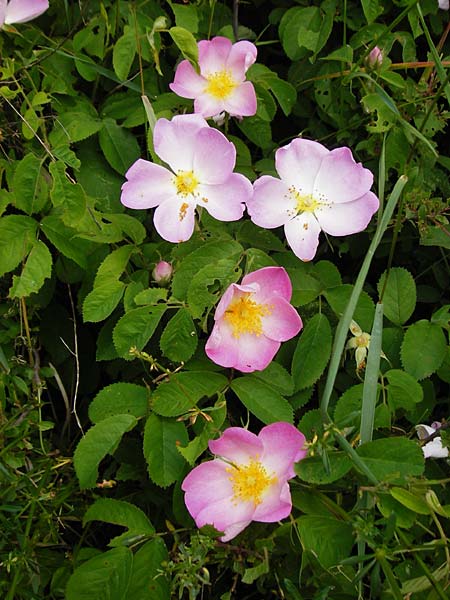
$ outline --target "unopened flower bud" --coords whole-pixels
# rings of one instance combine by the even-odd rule
[[[367,59],[367,64],[372,68],[376,68],[380,66],[382,64],[383,60],[383,53],[381,49],[377,46],[375,46],[371,51],[368,56]]]
[[[171,264],[165,261],[161,261],[157,263],[152,273],[153,278],[159,286],[163,287],[168,285],[169,282],[172,275],[173,270]]]

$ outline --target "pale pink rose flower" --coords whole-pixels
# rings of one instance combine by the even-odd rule
[[[266,522],[276,522],[288,516],[292,509],[291,495],[288,480],[295,476],[294,463],[304,458],[308,452],[304,449],[305,436],[291,424],[284,422],[277,422],[262,428],[258,436],[241,427],[231,427],[225,430],[220,438],[209,442],[209,448],[216,457],[213,461],[204,462],[192,470],[182,483],[182,489],[185,493],[185,503],[198,528],[208,524],[225,534],[219,539],[224,543],[235,537],[253,521]]]
[[[445,458],[449,456],[449,450],[447,447],[443,447],[441,437],[437,436],[427,443],[422,446],[422,450],[425,458]],[[433,422],[430,426],[422,424],[416,425],[417,434],[420,440],[424,440],[436,432],[441,427],[441,423],[437,422]]]
[[[367,63],[370,67],[374,68],[381,65],[383,61],[384,56],[382,50],[377,46],[375,46],[371,51],[367,57]]]
[[[244,175],[233,173],[236,157],[236,150],[233,144],[219,131],[209,126],[203,117],[193,114],[175,116],[172,120],[160,119],[155,123],[153,140],[155,152],[171,169],[139,158],[125,174],[127,180],[122,187],[121,202],[129,208],[140,209],[156,208],[154,215],[154,225],[159,234],[168,241],[176,243],[188,240],[193,233],[195,221],[195,210],[197,206],[202,207],[216,219],[223,221],[235,221],[242,217],[245,203],[252,194],[252,185]]]
[[[228,287],[217,306],[214,318],[215,324],[205,347],[206,354],[214,362],[224,367],[235,368],[245,373],[266,368],[277,352],[282,342],[292,338],[300,331],[303,325],[300,317],[297,312],[290,304],[292,289],[289,277],[283,267],[266,267],[245,275],[240,284],[232,284]]]
[[[449,10],[449,5],[450,7],[449,0],[438,0],[438,5],[440,9],[445,10]]]
[[[27,22],[39,16],[49,8],[49,4],[48,0],[10,0],[9,2],[6,0],[0,0],[0,28],[5,24],[22,23]]]
[[[315,256],[321,230],[333,236],[343,236],[364,230],[379,206],[379,199],[370,191],[373,181],[373,174],[359,163],[354,162],[350,148],[342,147],[330,151],[318,142],[297,138],[287,145],[278,149],[275,155],[275,163],[280,179],[270,176],[262,176],[254,182],[254,194],[247,203],[247,208],[253,222],[263,228],[275,228],[283,225],[287,240],[294,253],[303,261],[309,261]]]
[[[169,85],[170,89],[181,97],[194,99],[194,111],[205,117],[213,117],[224,111],[233,116],[241,117],[255,115],[257,106],[255,90],[252,83],[245,80],[246,71],[256,61],[257,49],[253,43],[246,41],[240,41],[234,44],[229,39],[218,36],[209,41],[203,40],[198,43],[200,73],[197,73],[188,60],[184,60],[177,66],[174,82]]]
[[[159,284],[162,287],[166,286],[170,280],[173,270],[171,264],[165,261],[159,261],[155,266],[152,272],[152,276],[155,282]]]

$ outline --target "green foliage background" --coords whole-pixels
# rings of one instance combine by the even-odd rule
[[[450,350],[449,105],[449,11],[438,10],[437,0],[409,1],[348,0],[251,2],[91,1],[50,0],[50,9],[35,22],[0,29],[0,292],[2,296],[0,330],[0,594],[7,599],[125,600],[286,598],[290,600],[425,599],[448,598],[450,576],[448,462],[424,460],[414,426],[449,417]],[[366,232],[345,238],[322,238],[315,261],[302,264],[287,247],[281,230],[261,230],[246,219],[233,223],[219,223],[204,213],[192,240],[175,246],[164,241],[154,232],[151,211],[126,211],[119,201],[125,171],[139,157],[154,159],[150,125],[154,119],[192,111],[192,103],[169,92],[179,58],[196,59],[196,41],[217,35],[255,41],[259,61],[247,72],[258,93],[257,115],[227,122],[227,134],[237,147],[237,170],[251,179],[274,172],[274,150],[299,135],[333,147],[349,145],[356,159],[372,170],[382,208]],[[230,544],[216,543],[214,530],[197,531],[183,504],[180,481],[204,457],[208,442],[229,425],[248,425],[252,431],[279,419],[296,424],[310,442],[310,456],[297,465],[297,478],[291,482],[294,507],[291,519],[281,524],[254,523]],[[215,306],[226,287],[246,273],[269,265],[285,266],[293,283],[293,302],[306,325],[299,337],[286,343],[266,370],[245,375],[218,368],[203,354]],[[353,353],[343,352],[351,318],[372,335],[366,370],[357,370]],[[174,273],[169,288],[158,288],[150,273],[160,259],[173,263]],[[382,65],[369,65],[367,56],[376,45],[383,51]]]

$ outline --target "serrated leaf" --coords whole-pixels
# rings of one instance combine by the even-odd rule
[[[394,498],[404,506],[415,513],[428,515],[432,513],[431,509],[424,498],[413,493],[403,488],[394,487],[390,489],[390,493],[392,496]]]
[[[131,383],[122,382],[118,383],[114,383],[102,389],[95,397],[89,406],[89,418],[93,423],[97,423],[111,416],[121,414],[130,414],[137,418],[145,416],[148,410],[150,393],[148,389],[142,386]]]
[[[405,269],[399,267],[395,267],[390,270],[385,289],[384,287],[386,279],[386,273],[383,273],[377,285],[378,292],[380,296],[384,288],[383,302],[384,306],[384,314],[393,323],[400,325],[406,322],[410,317],[414,310],[416,302],[416,286],[412,275]]]
[[[52,258],[50,252],[45,244],[41,241],[37,241],[33,247],[27,259],[24,267],[20,276],[13,276],[13,283],[9,291],[9,298],[20,298],[29,296],[30,294],[38,292],[44,283],[45,279],[51,277],[52,263]]]
[[[61,218],[66,225],[72,226],[81,220],[85,214],[86,208],[86,195],[80,184],[69,182],[65,169],[65,164],[61,162],[50,163],[49,170],[53,178],[53,185],[50,192],[50,196],[54,207],[60,210],[60,214]]]
[[[40,226],[49,240],[56,248],[61,253],[75,262],[84,269],[88,269],[88,257],[93,251],[94,247],[94,243],[76,237],[77,233],[74,229],[68,227],[57,217],[51,215],[44,218],[41,222]]]
[[[184,57],[188,60],[195,66],[198,62],[198,48],[197,43],[192,33],[183,27],[176,26],[169,29],[169,33]]]
[[[71,143],[82,141],[98,132],[103,126],[102,121],[96,116],[80,109],[66,111],[58,115],[58,124],[62,131],[58,131],[58,140],[62,142]]]
[[[28,216],[16,215],[8,215],[0,219],[0,276],[15,269],[32,248],[35,242],[36,231],[38,225],[36,221]]]
[[[150,305],[157,304],[161,300],[167,300],[167,290],[160,288],[150,288],[140,291],[134,298],[134,303],[137,305]]]
[[[418,380],[424,379],[438,370],[444,360],[446,351],[447,345],[442,329],[437,325],[426,320],[420,320],[409,327],[405,334],[401,348],[401,360],[405,371]]]
[[[240,278],[242,271],[236,266],[236,262],[231,260],[223,259],[207,265],[198,271],[194,276],[189,286],[187,293],[187,298],[191,314],[196,318],[200,318],[205,310],[213,306],[221,295],[230,284],[235,282]]]
[[[185,308],[180,308],[169,321],[160,338],[160,347],[163,354],[168,358],[174,362],[178,362],[187,361],[194,353],[197,347],[198,339],[195,325],[189,313]]]
[[[129,352],[132,347],[142,350],[153,334],[160,320],[166,309],[166,306],[156,305],[158,306],[147,306],[138,308],[131,310],[121,317],[118,322],[113,331],[113,339],[118,355],[128,360],[133,359]]]
[[[352,463],[348,456],[342,452],[330,452],[327,457],[329,470],[325,469],[323,460],[321,456],[317,456],[307,457],[303,459],[294,466],[295,471],[299,478],[306,482],[321,485],[331,483],[345,476],[352,467]]]
[[[153,393],[152,398],[152,408],[157,414],[167,417],[173,417],[182,415],[198,403],[201,398],[206,397],[211,397],[227,386],[227,379],[222,375],[217,373],[206,371],[189,371],[171,375],[169,380],[161,383]]]
[[[309,387],[315,383],[320,377],[325,369],[330,357],[332,337],[331,334],[331,328],[328,320],[324,314],[319,313],[313,316],[308,322],[300,336],[296,349],[293,356],[291,373],[293,377],[296,391]]]
[[[164,566],[169,559],[168,552],[163,540],[158,537],[149,541],[139,548],[134,556],[132,573],[129,587],[127,591],[127,600],[170,600],[171,596],[170,592],[169,583],[165,573]]]
[[[217,241],[205,243],[201,246],[186,256],[181,264],[175,271],[172,283],[172,291],[174,296],[179,300],[185,300],[187,296],[187,292],[193,278],[197,272],[205,266],[220,260],[225,256],[231,259],[243,252],[242,245],[231,239],[225,239]]]
[[[116,40],[113,50],[113,68],[118,78],[122,81],[127,79],[136,54],[136,33],[130,26],[125,26],[123,35]]]
[[[153,482],[162,487],[167,487],[180,478],[184,471],[186,464],[185,460],[177,450],[177,446],[186,446],[189,438],[185,427],[183,423],[167,419],[154,414],[148,418],[145,428],[144,437],[144,455],[147,462],[149,475]]]
[[[112,313],[119,303],[124,293],[125,285],[123,282],[113,280],[97,286],[85,297],[83,304],[83,318],[84,322],[99,322],[104,320]]]
[[[92,427],[79,442],[74,454],[74,463],[75,471],[79,480],[80,488],[83,489],[95,487],[98,476],[98,468],[101,461],[107,454],[112,454],[117,447],[124,433],[128,432],[136,425],[137,421],[135,417],[131,415],[126,414],[124,415],[116,415],[106,418]]]
[[[103,121],[103,127],[100,131],[99,136],[100,145],[104,155],[110,166],[123,176],[128,169],[140,156],[140,149],[137,141],[133,134],[120,126],[112,119],[108,118]]]
[[[114,279],[118,279],[123,273],[128,263],[130,256],[135,250],[134,246],[127,245],[118,248],[109,253],[107,257],[103,261],[98,268],[94,283],[94,287],[107,283]]]
[[[375,307],[373,302],[369,295],[363,290],[361,293],[354,313],[353,318],[359,325],[363,331],[370,331],[374,320]],[[348,303],[353,290],[353,286],[349,284],[344,284],[324,291],[324,295],[327,301],[338,317],[342,316]]]
[[[88,509],[85,514],[83,520],[83,527],[89,522],[95,520],[122,526],[128,528],[124,534],[115,537],[107,544],[110,546],[118,546],[130,538],[138,536],[145,536],[152,535],[155,531],[153,526],[143,511],[135,505],[125,501],[108,498],[98,498]]]
[[[353,531],[350,523],[329,517],[312,515],[300,516],[296,521],[303,547],[315,555],[324,568],[328,568],[339,564],[340,561],[348,557],[354,542]]]
[[[293,409],[287,400],[271,387],[251,375],[234,379],[231,383],[231,387],[238,397],[248,410],[264,423],[268,424],[280,421],[293,422]]]
[[[69,578],[65,596],[66,600],[126,600],[132,569],[133,555],[130,549],[125,547],[119,547],[91,558],[78,567]]]
[[[415,405],[423,400],[423,388],[412,376],[399,369],[393,369],[385,372],[385,377],[388,381],[387,389],[389,405],[393,413],[398,408],[403,408],[407,410],[413,410]]]
[[[38,158],[33,154],[27,154],[22,160],[18,161],[14,174],[12,184],[12,191],[14,195],[14,205],[20,210],[30,215],[41,211],[48,199],[48,194],[44,179],[41,174],[43,160]]]
[[[294,384],[293,379],[286,369],[279,364],[272,361],[263,371],[255,371],[252,375],[258,379],[262,380],[263,382],[271,387],[281,394],[287,396],[293,395],[294,389]]]
[[[421,476],[424,470],[424,457],[421,448],[414,441],[403,438],[392,438],[379,439],[363,444],[357,448],[357,452],[377,478],[383,481],[391,483],[404,483],[408,478]]]

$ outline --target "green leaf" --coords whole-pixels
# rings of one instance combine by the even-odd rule
[[[50,252],[45,244],[41,241],[37,241],[33,247],[30,253],[20,276],[13,276],[13,283],[8,294],[10,298],[19,298],[26,297],[33,293],[38,292],[44,283],[45,279],[51,277],[52,263],[52,258]]]
[[[145,416],[148,411],[150,393],[148,389],[142,386],[131,383],[120,382],[114,383],[102,389],[95,397],[89,406],[89,417],[92,422],[97,423],[114,415],[125,414],[130,414],[137,418]]]
[[[140,305],[152,305],[156,304],[161,300],[167,300],[167,290],[160,288],[150,288],[140,291],[134,298],[134,303],[139,306]]]
[[[125,285],[123,282],[113,280],[97,286],[85,297],[83,304],[83,318],[84,322],[99,322],[104,320],[112,313],[119,303],[124,293]]]
[[[55,126],[55,128],[59,126],[61,129],[56,129],[57,141],[68,143],[73,143],[81,141],[95,134],[102,128],[103,124],[101,120],[94,114],[85,110],[80,106],[79,108],[58,114],[58,122]]]
[[[153,393],[152,398],[152,408],[157,414],[167,417],[173,417],[181,415],[185,413],[199,402],[204,397],[210,398],[216,394],[227,386],[227,379],[222,375],[217,373],[205,371],[194,372],[188,372],[178,373],[171,375],[169,380],[161,383]]]
[[[4,217],[0,218],[0,276],[15,269],[32,248],[35,242],[36,231],[38,225],[35,220],[27,216],[17,215],[9,215]]]
[[[124,433],[128,432],[136,425],[137,421],[134,416],[126,414],[116,415],[106,418],[92,427],[80,441],[74,453],[74,466],[80,484],[80,488],[83,489],[95,487],[98,476],[98,468],[101,461],[108,454],[112,454],[117,447]]]
[[[226,255],[230,261],[235,256],[237,256],[243,252],[242,245],[231,239],[224,239],[216,241],[204,243],[201,247],[188,254],[180,265],[175,271],[172,283],[172,290],[174,297],[180,300],[186,300],[188,289],[196,273],[205,266],[220,260]]]
[[[291,280],[292,286],[292,296],[291,303],[296,307],[308,304],[320,295],[321,287],[320,282],[314,277],[305,272],[305,267],[292,269],[288,268],[287,270]]]
[[[432,513],[432,511],[430,507],[424,498],[413,493],[403,488],[394,487],[390,489],[390,494],[399,502],[404,506],[415,513],[428,515]]]
[[[189,360],[196,350],[198,339],[195,325],[189,313],[185,308],[180,308],[169,321],[162,334],[160,340],[160,347],[163,354],[173,362],[180,362]]]
[[[47,202],[48,197],[48,193],[44,178],[41,174],[43,159],[38,159],[34,154],[27,154],[23,159],[18,162],[14,174],[12,184],[12,190],[14,194],[14,204],[16,208],[30,215],[41,211]]]
[[[131,576],[133,560],[133,555],[130,549],[125,547],[119,547],[91,558],[76,569],[69,579],[66,590],[65,600],[127,600],[127,593]]]
[[[404,483],[409,477],[418,477],[423,474],[424,466],[424,457],[421,449],[418,444],[405,438],[391,438],[378,439],[364,444],[357,448],[357,452],[377,478],[383,481],[391,483]]]
[[[49,170],[53,178],[53,186],[50,192],[50,196],[54,207],[59,209],[59,215],[66,225],[72,226],[81,220],[86,211],[86,195],[81,185],[75,183],[71,183],[66,175],[65,166],[63,162],[50,163]]]
[[[123,176],[128,169],[140,156],[140,149],[135,137],[132,133],[121,127],[112,119],[108,118],[103,121],[103,127],[99,133],[99,142],[104,155],[110,166]]]
[[[125,501],[108,498],[98,498],[88,509],[85,514],[83,520],[83,527],[87,523],[95,520],[122,526],[127,528],[128,531],[110,540],[108,546],[119,546],[126,542],[126,540],[137,536],[145,536],[152,535],[155,531],[153,526],[143,511],[135,505]]]
[[[382,14],[383,10],[383,6],[379,4],[379,0],[361,0],[362,5],[364,13],[366,19],[369,24],[376,20],[378,16]]]
[[[186,462],[177,449],[177,446],[186,446],[188,442],[188,435],[185,427],[183,423],[163,418],[153,414],[148,419],[145,427],[144,438],[144,453],[148,466],[149,475],[153,482],[162,487],[167,487],[181,477],[186,466]]]
[[[103,261],[98,268],[94,283],[94,287],[108,283],[113,279],[118,279],[122,275],[126,268],[131,255],[135,250],[134,246],[127,245],[118,248],[109,253],[107,257]]]
[[[423,400],[423,387],[410,375],[401,370],[394,369],[384,373],[389,383],[387,387],[388,395],[388,400],[392,413],[398,408],[403,408],[407,410],[413,410],[416,404]]]
[[[331,483],[345,476],[352,467],[352,463],[349,457],[344,452],[331,452],[327,455],[328,471],[324,468],[324,462],[322,456],[318,456],[307,457],[303,459],[295,465],[295,471],[299,478],[309,483],[321,485]]]
[[[255,377],[251,375],[234,379],[231,383],[231,387],[238,397],[248,410],[264,423],[268,424],[279,421],[293,422],[293,409],[287,400],[271,387]]]
[[[169,33],[184,57],[188,60],[195,66],[198,64],[198,48],[197,43],[192,33],[183,27],[176,26],[169,29]]]
[[[354,541],[353,533],[351,524],[330,517],[322,516],[308,515],[299,517],[296,521],[303,547],[314,554],[324,568],[327,568],[338,565],[340,561],[348,557],[351,551]]]
[[[294,392],[294,383],[292,378],[285,368],[273,361],[262,371],[256,371],[251,375],[261,380],[266,384],[282,395],[291,396]]]
[[[447,346],[446,340],[442,330],[439,326],[426,320],[420,320],[409,327],[405,334],[401,349],[401,360],[405,371],[418,380],[424,379],[438,370],[444,360]]]
[[[309,387],[315,383],[323,373],[330,358],[332,337],[330,324],[327,318],[324,314],[319,313],[313,316],[308,322],[301,335],[293,356],[292,365],[291,369],[296,391]]]
[[[413,312],[416,304],[416,286],[412,275],[405,269],[398,267],[393,267],[389,273],[387,283],[383,296],[384,312],[385,316],[392,322],[399,325],[403,324],[409,319]],[[381,277],[377,285],[378,292],[380,296],[383,290],[386,277],[386,271]]]
[[[119,356],[128,360],[133,359],[129,352],[132,347],[142,350],[153,334],[160,320],[166,309],[166,306],[158,305],[156,306],[147,306],[138,308],[131,310],[121,317],[113,331],[113,341]]]
[[[88,269],[88,257],[93,251],[95,247],[94,243],[88,241],[77,237],[77,232],[73,229],[67,226],[57,217],[51,215],[44,218],[41,222],[40,226],[48,239],[63,255],[75,262],[84,269]]]
[[[371,298],[365,291],[361,291],[353,316],[353,320],[357,322],[363,331],[370,331],[372,326],[375,310],[374,304]],[[324,295],[332,310],[340,317],[343,313],[350,299],[351,294],[353,290],[353,285],[345,284],[324,291]]]
[[[169,555],[163,540],[157,537],[141,546],[134,556],[132,573],[129,587],[127,591],[127,600],[171,600],[169,584],[164,567],[169,560]]]
[[[124,34],[116,40],[113,50],[113,65],[114,71],[119,79],[123,81],[127,79],[136,53],[136,33],[130,26],[124,26]]]
[[[190,311],[193,317],[200,318],[205,310],[213,306],[224,291],[230,284],[235,282],[240,278],[242,271],[236,266],[236,262],[232,260],[223,259],[211,264],[209,264],[199,270],[194,276],[188,288],[187,297]]]

